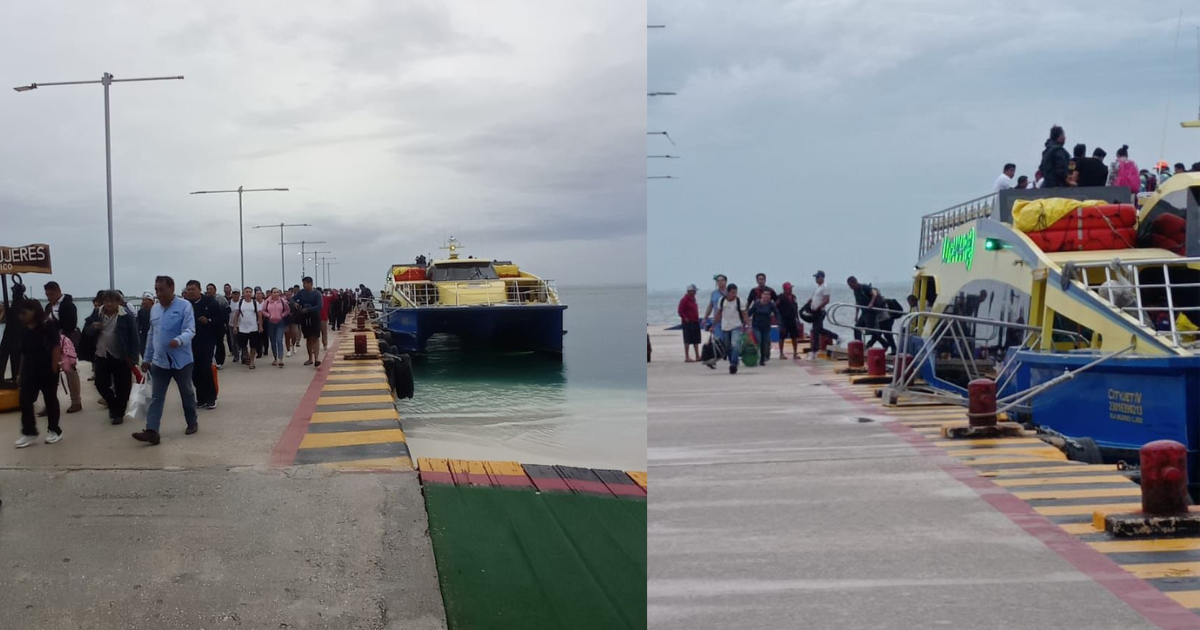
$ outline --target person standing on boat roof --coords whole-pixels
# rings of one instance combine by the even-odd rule
[[[1099,156],[1086,157],[1086,145],[1081,143],[1075,145],[1071,162],[1074,172],[1078,174],[1077,179],[1077,186],[1086,187],[1105,186],[1108,174],[1108,168],[1103,162],[1103,150],[1098,150]]]
[[[1185,165],[1181,162],[1176,162],[1173,167],[1174,168],[1173,175],[1181,174],[1187,172]]]
[[[723,274],[718,274],[714,276],[716,287],[710,295],[709,302],[704,315],[704,320],[710,322],[710,327],[712,334],[719,337],[721,333],[718,323],[710,318],[715,316],[714,310],[718,307],[720,300],[725,297],[728,282],[727,277]]]
[[[1006,163],[1003,168],[1002,172],[997,178],[994,183],[993,192],[1013,188],[1014,184],[1013,178],[1015,174],[1016,168],[1015,164],[1011,163]]]
[[[1029,180],[1028,176],[1022,175],[1017,178],[1015,189],[1026,189],[1030,188]]]
[[[1132,194],[1136,195],[1140,190],[1141,184],[1137,164],[1128,157],[1128,145],[1122,145],[1117,151],[1117,157],[1110,167],[1110,178],[1109,185],[1126,187],[1130,189]]]
[[[698,306],[696,299],[697,287],[692,284],[687,287],[686,292],[678,304],[677,311],[681,321],[682,335],[685,348],[685,362],[693,362],[700,359],[700,353],[701,333]],[[690,357],[693,350],[695,354],[695,359]]]
[[[1045,148],[1043,152],[1040,167],[1044,180],[1043,188],[1067,187],[1068,165],[1070,157],[1064,147],[1066,140],[1065,132],[1061,126],[1055,125],[1051,128],[1049,137],[1045,143]]]
[[[1157,180],[1156,184],[1160,186],[1168,180],[1171,176],[1170,167],[1166,161],[1160,161],[1157,165]]]
[[[826,308],[831,298],[830,290],[825,283],[825,272],[819,269],[813,276],[817,285],[812,295],[804,307],[811,312],[812,321],[811,350],[811,359],[816,360],[820,346],[820,341],[823,335],[830,335],[836,342],[837,336],[825,332],[823,324],[826,316]]]
[[[781,359],[786,358],[784,351],[784,339],[791,338],[794,359],[799,359],[798,346],[800,338],[799,315],[799,306],[797,298],[793,292],[793,286],[790,282],[786,282],[782,285],[783,291],[776,302],[776,306],[779,316],[778,322],[779,326],[779,354]]]

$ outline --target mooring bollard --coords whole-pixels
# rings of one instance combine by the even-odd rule
[[[864,365],[864,346],[862,340],[854,340],[847,343],[848,367],[853,368],[862,368]]]
[[[367,354],[367,338],[365,334],[354,334],[354,353],[357,355],[363,355]]]
[[[1186,447],[1181,443],[1170,440],[1158,440],[1144,445],[1140,450],[1142,509],[1143,513],[1150,516],[1164,516],[1188,513],[1189,496],[1187,490],[1187,474]]]
[[[970,381],[968,385],[969,402],[968,411],[968,424],[972,427],[989,427],[997,425],[996,408],[996,384],[992,379],[981,378]]]
[[[357,318],[357,324],[356,328],[359,330],[362,330],[366,328],[367,315],[365,311],[359,311]]]
[[[906,354],[896,354],[894,361],[894,373],[898,375],[900,379],[907,379],[912,368],[911,363],[913,356]]]
[[[886,354],[884,348],[870,348],[867,352],[867,372],[869,376],[886,376]]]

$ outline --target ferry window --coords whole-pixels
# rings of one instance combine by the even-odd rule
[[[499,279],[491,261],[477,261],[479,262],[460,263],[449,265],[437,265],[430,268],[428,280],[436,282],[445,281],[463,281]]]
[[[1086,347],[1089,342],[1093,337],[1093,331],[1060,314],[1055,313],[1053,326],[1055,331],[1052,336],[1052,340],[1056,343],[1071,343],[1077,347]],[[1066,333],[1076,333],[1080,336],[1078,337]]]

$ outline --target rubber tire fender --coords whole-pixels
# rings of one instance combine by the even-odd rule
[[[412,364],[412,360],[409,354],[399,355],[399,361],[396,362],[396,380],[397,386],[396,393],[399,398],[413,399],[415,391]]]
[[[1077,461],[1089,464],[1103,464],[1103,457],[1097,443],[1091,438],[1083,437],[1074,439],[1079,445],[1078,449],[1069,442],[1065,444],[1063,450],[1068,459],[1072,461]]]
[[[398,358],[392,355],[385,354],[382,358],[385,373],[390,390],[394,391],[396,387],[395,380],[395,363]]]

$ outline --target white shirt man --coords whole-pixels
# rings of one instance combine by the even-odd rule
[[[1001,175],[995,180],[993,191],[996,192],[1007,189],[1013,188],[1015,184],[1014,180],[1015,170],[1015,165],[1011,164],[1006,164]]]

